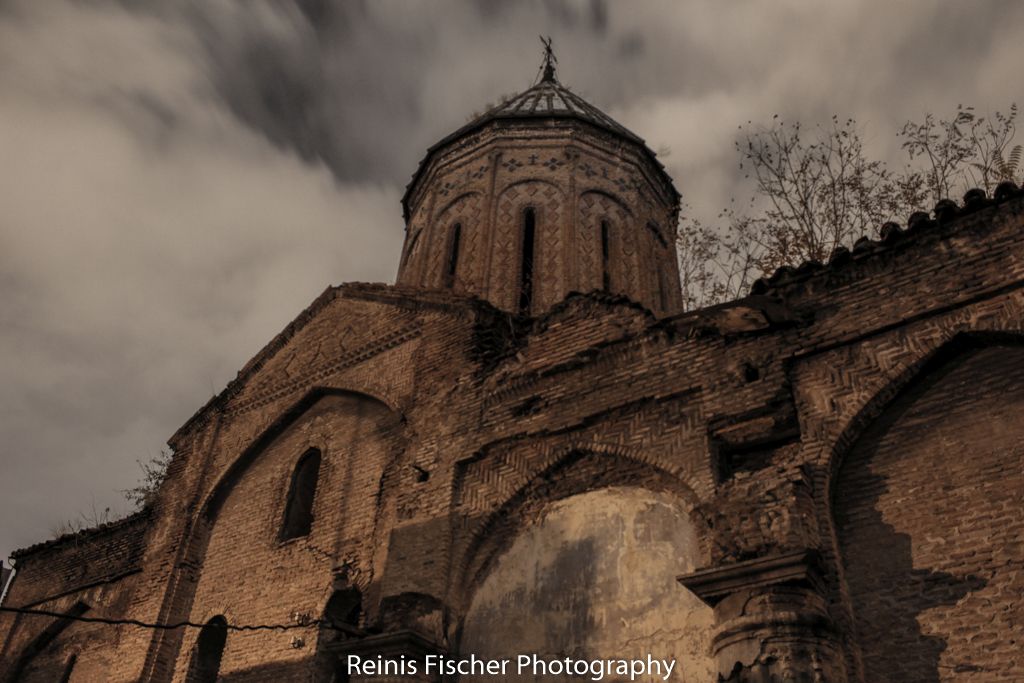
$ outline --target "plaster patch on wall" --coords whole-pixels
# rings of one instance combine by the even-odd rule
[[[713,680],[713,666],[708,651],[713,618],[711,610],[676,582],[675,576],[698,568],[699,545],[695,529],[681,501],[671,494],[632,487],[614,487],[572,496],[550,504],[536,523],[523,530],[497,562],[474,596],[466,617],[461,653],[495,658],[512,657],[520,653],[536,653],[544,657],[605,658],[654,657],[679,660],[671,680],[678,682]],[[504,679],[489,675],[486,680],[493,683]]]

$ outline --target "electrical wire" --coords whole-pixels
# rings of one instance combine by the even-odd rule
[[[188,621],[184,621],[168,624],[146,622],[134,619],[117,619],[101,617],[90,617],[40,609],[0,606],[0,612],[51,617],[64,620],[111,625],[125,625],[158,630],[175,630],[181,628],[221,628],[234,631],[284,631],[319,627],[361,637],[368,635],[368,633],[353,626],[342,624],[326,619],[306,619],[290,624],[274,624],[242,625],[227,623],[223,625],[199,623]]]

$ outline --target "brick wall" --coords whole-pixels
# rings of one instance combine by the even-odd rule
[[[1009,495],[1021,485],[1002,469],[1020,463],[1019,434],[1003,428],[1020,423],[1020,404],[1006,399],[1021,382],[1017,350],[976,351],[937,373],[929,361],[963,335],[1014,336],[1024,329],[1023,202],[1017,198],[887,244],[862,249],[852,260],[773,284],[766,294],[709,310],[660,318],[623,299],[604,295],[574,296],[535,321],[511,320],[486,303],[454,293],[400,286],[348,285],[330,290],[247,366],[242,376],[175,435],[176,457],[149,528],[141,572],[124,589],[111,587],[109,612],[164,622],[224,614],[234,623],[279,623],[298,611],[317,616],[339,580],[360,586],[366,603],[364,624],[383,629],[414,628],[434,641],[456,649],[467,604],[466,574],[486,576],[488,558],[541,518],[545,502],[568,494],[557,487],[570,461],[588,463],[571,494],[612,486],[653,486],[650,471],[671,482],[695,522],[703,563],[725,567],[788,550],[811,548],[824,556],[826,584],[852,678],[871,661],[871,639],[859,642],[877,566],[849,565],[868,553],[843,551],[856,534],[874,540],[897,537],[909,577],[901,588],[934,586],[945,595],[910,619],[895,601],[885,609],[926,643],[946,642],[922,656],[945,676],[1019,676],[1021,666],[1009,649],[1014,602],[1018,545],[1007,534],[1020,527],[1021,513]],[[255,680],[312,666],[317,644],[314,631],[229,634],[223,669],[235,680]],[[122,670],[115,680],[181,680],[196,633],[163,635],[119,628],[110,649]],[[275,541],[291,466],[308,445],[327,444],[312,534],[281,546]],[[43,570],[45,547],[24,556],[17,581],[51,602],[71,584]],[[1004,655],[996,672],[971,668],[997,665],[980,659],[978,643]],[[946,549],[976,537],[979,528],[995,540],[986,548]],[[934,374],[936,384],[903,407],[920,383]],[[869,482],[848,484],[860,457]],[[845,517],[833,529],[832,490]],[[962,389],[941,384],[959,376],[972,377]],[[871,430],[886,420],[893,424],[881,437]],[[885,490],[871,487],[884,466]],[[857,532],[855,519],[879,522]],[[969,614],[992,616],[985,625]]]
[[[1024,588],[1024,519],[1020,504],[1024,481],[1024,346],[996,346],[965,352],[933,370],[902,394],[863,436],[846,459],[838,481],[835,501],[837,525],[849,598],[855,618],[856,636],[867,680],[899,682],[917,680],[1018,681],[1024,669],[1020,643],[1024,643],[1024,623],[1019,619]]]
[[[209,536],[196,589],[191,620],[201,624],[220,614],[232,624],[287,624],[296,612],[319,618],[331,593],[335,573],[341,569],[352,584],[364,590],[371,580],[379,485],[386,463],[396,454],[396,416],[384,405],[360,395],[325,395],[252,458],[251,463],[226,485],[222,501],[211,515]],[[225,675],[272,660],[307,659],[316,646],[315,632],[302,634],[310,641],[303,648],[294,648],[288,632],[230,632],[221,669]],[[297,460],[312,447],[322,452],[310,534],[289,540],[279,540],[287,492]],[[184,680],[183,666],[197,634],[186,635],[175,680]]]
[[[609,291],[624,295],[659,313],[676,312],[681,303],[673,233],[677,199],[664,185],[664,178],[641,151],[585,124],[565,120],[538,133],[537,128],[495,123],[475,136],[459,141],[430,161],[425,179],[415,192],[397,283],[474,294],[511,313],[518,310],[524,209],[533,208],[536,218],[534,279],[532,315],[542,314],[572,291],[586,292],[603,287],[602,220],[607,226]],[[460,224],[459,254],[454,282],[448,284],[447,275],[455,225]]]

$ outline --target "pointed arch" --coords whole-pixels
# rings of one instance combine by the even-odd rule
[[[954,334],[946,340],[920,356],[868,400],[846,424],[835,440],[829,454],[826,466],[827,485],[827,499],[830,506],[834,497],[835,478],[847,453],[861,435],[885,410],[918,381],[966,352],[996,345],[1024,345],[1024,334],[1015,332],[993,331],[962,331]]]
[[[321,451],[317,448],[309,448],[299,459],[294,467],[285,504],[283,519],[278,539],[284,541],[308,535],[313,521],[313,507],[315,500],[321,461]]]
[[[495,197],[495,221],[490,259],[490,272],[483,274],[489,283],[488,298],[500,308],[510,311],[540,311],[562,299],[566,290],[563,246],[567,206],[564,192],[557,184],[541,179],[525,179],[506,185]],[[524,255],[530,255],[529,296],[524,295]],[[530,231],[525,224],[528,208],[532,216],[533,234],[532,246],[529,239]]]
[[[1024,337],[1016,333],[968,332],[956,334],[911,363],[860,409],[838,438],[825,474],[828,483],[820,514],[834,542],[834,575],[829,580],[843,630],[850,634],[849,665],[873,680],[884,673],[905,680],[931,680],[950,656],[968,661],[982,654],[957,625],[984,605],[1000,615],[1010,607],[1004,596],[1019,594],[1023,584],[1012,576],[995,571],[989,558],[996,547],[1005,556],[1000,563],[1024,560],[1012,546],[1013,530],[1024,521],[1019,512],[1022,422],[1024,415]],[[881,634],[874,626],[883,617],[893,633]]]
[[[632,210],[628,204],[618,196],[604,189],[595,187],[581,189],[578,193],[579,198],[582,199],[589,195],[598,196],[610,202],[620,209],[626,216],[632,218],[634,214]]]
[[[699,528],[700,553],[702,557],[708,554],[707,535],[703,520],[695,514],[699,500],[694,490],[677,475],[617,446],[595,445],[564,449],[545,465],[534,471],[512,492],[496,503],[460,544],[452,584],[456,594],[451,596],[452,604],[464,604],[475,588],[486,576],[496,558],[515,535],[526,519],[551,502],[589,491],[621,485],[640,486],[655,491],[666,491],[676,495],[692,515]]]
[[[706,528],[693,503],[695,496],[678,477],[642,461],[571,449],[533,477],[510,498],[491,512],[477,529],[450,584],[452,616],[449,635],[460,653],[483,653],[500,658],[516,652],[562,651],[584,647],[596,657],[611,657],[639,639],[665,628],[672,636],[647,641],[650,652],[679,653],[699,678],[711,673],[710,641],[714,619],[712,608],[676,582],[679,572],[693,571],[707,563]],[[647,607],[653,604],[673,604],[671,615],[654,615]]]
[[[454,285],[471,292],[477,292],[479,285],[480,259],[479,254],[483,231],[483,195],[479,190],[461,193],[443,206],[433,215],[427,240],[427,250],[422,259],[427,261],[424,284],[429,287],[445,288],[450,289]]]
[[[280,416],[255,438],[252,442],[223,473],[204,500],[201,517],[208,522],[212,522],[228,494],[243,474],[274,440],[299,419],[322,398],[330,396],[348,396],[369,401],[392,413],[400,424],[405,425],[405,417],[399,410],[381,398],[359,390],[336,387],[316,387],[309,391],[289,408],[283,411]]]
[[[439,220],[449,213],[461,203],[464,203],[470,199],[475,198],[482,198],[483,193],[477,190],[474,190],[466,192],[460,193],[444,204],[435,212],[435,216],[439,217],[435,221]]]
[[[576,224],[577,228],[574,247],[578,268],[576,288],[583,292],[597,290],[626,294],[636,298],[637,293],[632,285],[638,265],[635,252],[634,218],[631,210],[621,199],[604,190],[588,189],[578,193]]]

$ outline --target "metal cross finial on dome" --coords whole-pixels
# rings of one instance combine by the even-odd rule
[[[555,66],[557,59],[554,54],[552,44],[552,39],[549,37],[540,36],[540,40],[544,46],[544,56],[542,81],[547,82],[552,82],[556,81],[555,74]]]

